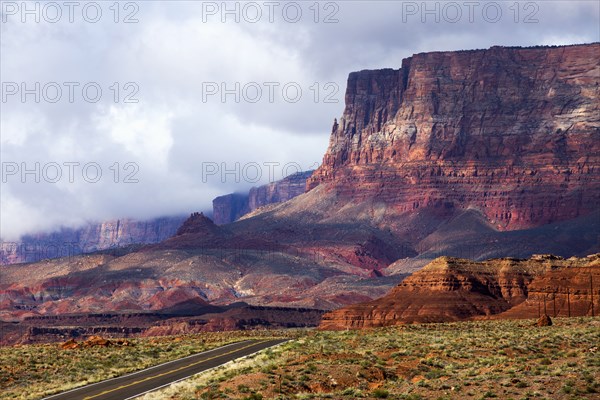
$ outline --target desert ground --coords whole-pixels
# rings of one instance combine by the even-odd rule
[[[116,343],[111,346],[86,346],[81,343],[75,348],[65,349],[59,344],[29,345],[0,348],[0,390],[2,399],[34,399],[57,391],[108,378],[248,337],[289,337],[290,341],[274,348],[204,373],[145,396],[143,400],[166,399],[354,399],[358,398],[423,399],[596,399],[600,397],[600,317],[579,317],[575,318],[554,318],[552,326],[538,327],[535,320],[476,321],[432,324],[410,324],[393,327],[343,331],[295,330],[204,333],[196,335],[130,339],[126,345]]]

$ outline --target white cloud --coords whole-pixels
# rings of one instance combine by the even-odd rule
[[[166,166],[168,152],[173,142],[169,125],[173,113],[167,110],[148,110],[136,105],[117,106],[111,105],[108,110],[94,115],[93,119],[99,130],[107,132],[107,140],[111,140],[115,143],[123,146],[125,151],[133,156],[136,160],[151,159],[161,167]]]

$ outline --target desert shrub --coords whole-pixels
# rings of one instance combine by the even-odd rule
[[[257,393],[253,393],[248,396],[243,398],[243,400],[262,400],[263,398],[263,396],[261,394]]]
[[[381,399],[390,397],[389,396],[389,392],[387,390],[383,389],[375,389],[372,393],[373,397],[377,398],[381,398]]]

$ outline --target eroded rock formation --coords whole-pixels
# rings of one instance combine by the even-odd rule
[[[553,256],[537,256],[527,260],[511,259],[494,259],[481,262],[445,257],[440,257],[406,279],[380,299],[343,308],[325,314],[320,327],[324,329],[352,329],[385,326],[417,322],[444,322],[486,317],[503,318],[536,318],[545,313],[555,316],[578,316],[591,315],[592,303],[598,310],[600,290],[598,286],[594,287],[593,282],[600,286],[600,253],[583,258],[564,258]]]

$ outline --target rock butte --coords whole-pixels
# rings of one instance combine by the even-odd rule
[[[383,297],[373,301],[352,305],[325,314],[320,325],[321,329],[334,330],[353,329],[388,326],[410,323],[445,322],[481,318],[536,318],[545,313],[551,316],[579,316],[592,315],[592,299],[596,311],[600,305],[600,253],[583,258],[564,258],[552,256],[536,256],[526,260],[512,259],[494,259],[481,262],[445,257],[438,258],[419,271],[407,278]]]
[[[349,74],[346,96],[346,107],[340,120],[334,123],[329,146],[321,167],[309,178],[308,189],[329,182],[339,194],[357,199],[375,198],[391,205],[399,212],[416,211],[426,208],[447,209],[476,207],[497,228],[503,230],[531,227],[585,215],[597,209],[600,203],[600,84],[599,43],[559,47],[519,48],[494,47],[485,50],[422,53],[403,60],[401,69],[367,70]]]

